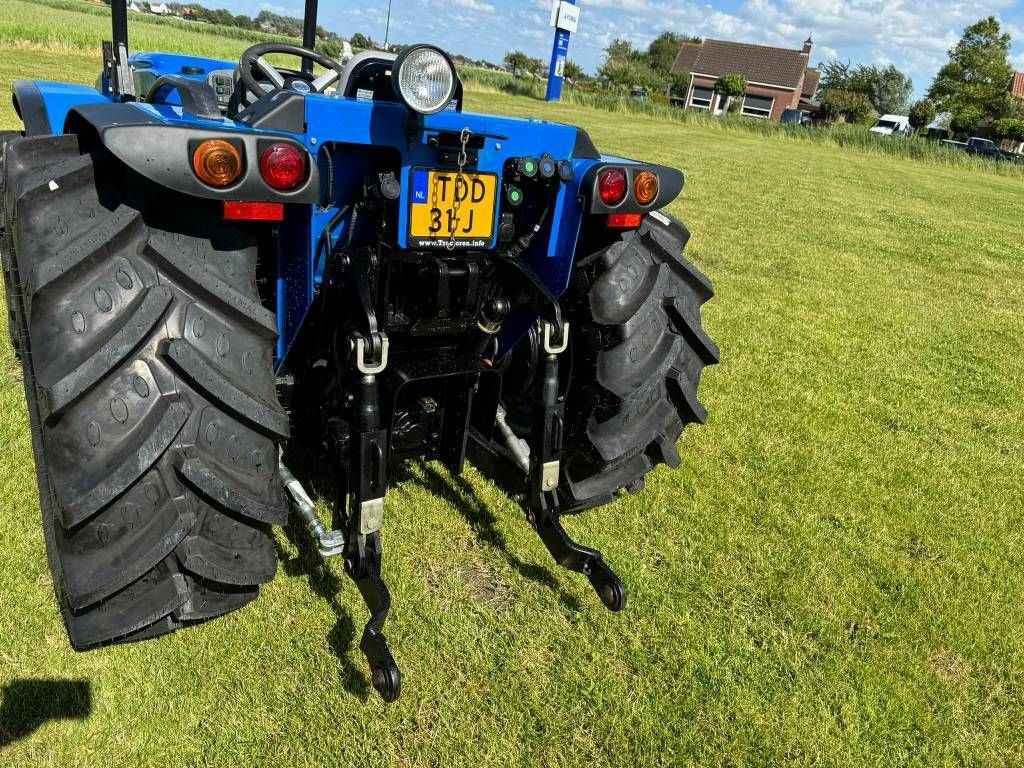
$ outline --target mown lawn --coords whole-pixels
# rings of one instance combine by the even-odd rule
[[[684,467],[654,472],[644,493],[567,523],[577,537],[602,549],[630,587],[626,613],[606,614],[582,579],[556,569],[513,505],[474,471],[455,481],[434,465],[419,467],[387,497],[385,572],[396,602],[387,632],[404,674],[402,699],[389,707],[370,691],[358,642],[366,610],[337,563],[319,567],[280,532],[281,570],[257,603],[224,620],[153,642],[76,655],[66,645],[45,565],[21,382],[6,336],[0,342],[0,746],[0,766],[327,765],[1018,765],[1024,762],[1024,541],[1024,423],[1022,180],[819,146],[484,94],[469,94],[471,108],[581,123],[602,149],[678,166],[688,173],[687,189],[671,209],[694,229],[689,254],[714,282],[718,296],[706,307],[705,324],[722,349],[722,364],[707,374],[702,393],[711,419],[683,436]],[[0,90],[16,75],[92,81],[99,60],[0,45]],[[0,99],[0,127],[14,126],[14,115]]]

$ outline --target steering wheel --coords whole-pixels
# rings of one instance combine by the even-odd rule
[[[343,70],[342,64],[327,56],[301,46],[286,43],[270,42],[252,45],[242,53],[239,60],[239,76],[247,91],[255,98],[262,97],[267,91],[253,73],[259,71],[276,90],[292,90],[300,93],[321,92],[341,78]],[[326,69],[324,73],[314,78],[312,74],[301,71],[280,70],[267,61],[264,57],[270,54],[282,54],[291,55],[317,63]]]

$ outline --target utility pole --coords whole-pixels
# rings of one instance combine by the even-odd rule
[[[387,50],[388,48],[390,21],[392,4],[392,0],[388,0],[388,7],[387,14],[385,35],[384,44],[384,49]]]

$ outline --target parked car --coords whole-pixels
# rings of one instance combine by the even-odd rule
[[[647,88],[640,86],[632,86],[630,93],[630,99],[638,101],[648,101],[648,92]]]
[[[966,142],[948,141],[941,141],[942,144],[956,148],[971,154],[1003,161],[1021,162],[1021,157],[1014,153],[1001,149],[994,141],[979,137],[971,137]]]
[[[796,108],[789,108],[784,110],[780,118],[781,124],[804,125],[811,125],[812,121],[810,113],[808,111]]]
[[[912,132],[910,121],[908,116],[887,114],[881,116],[870,129],[870,132],[882,135],[906,135]]]

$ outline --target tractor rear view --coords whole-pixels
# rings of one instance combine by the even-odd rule
[[[371,614],[359,644],[370,664],[373,685],[387,701],[399,696],[401,675],[382,631],[391,600],[381,572],[387,489],[403,462],[433,460],[458,473],[468,459],[516,500],[556,562],[585,576],[609,610],[625,607],[626,589],[599,552],[571,540],[559,519],[643,489],[644,476],[658,464],[679,465],[676,443],[685,425],[707,418],[697,396],[702,370],[718,360],[718,349],[701,328],[701,306],[713,295],[709,281],[682,256],[689,231],[662,210],[682,191],[683,174],[671,168],[599,154],[584,131],[575,127],[463,112],[461,83],[449,56],[431,45],[411,45],[397,54],[364,51],[343,64],[315,51],[316,1],[307,1],[303,44],[265,43],[249,47],[236,62],[128,50],[125,1],[115,0],[99,88],[26,80],[14,83],[14,100],[25,129],[3,141],[1,243],[11,337],[22,362],[49,563],[70,642],[78,650],[149,638],[226,614],[252,601],[277,570],[273,530],[293,516],[324,557],[342,557]],[[308,466],[319,466],[333,482],[334,520],[320,521],[302,484]],[[278,65],[282,54],[297,60],[294,69]]]

